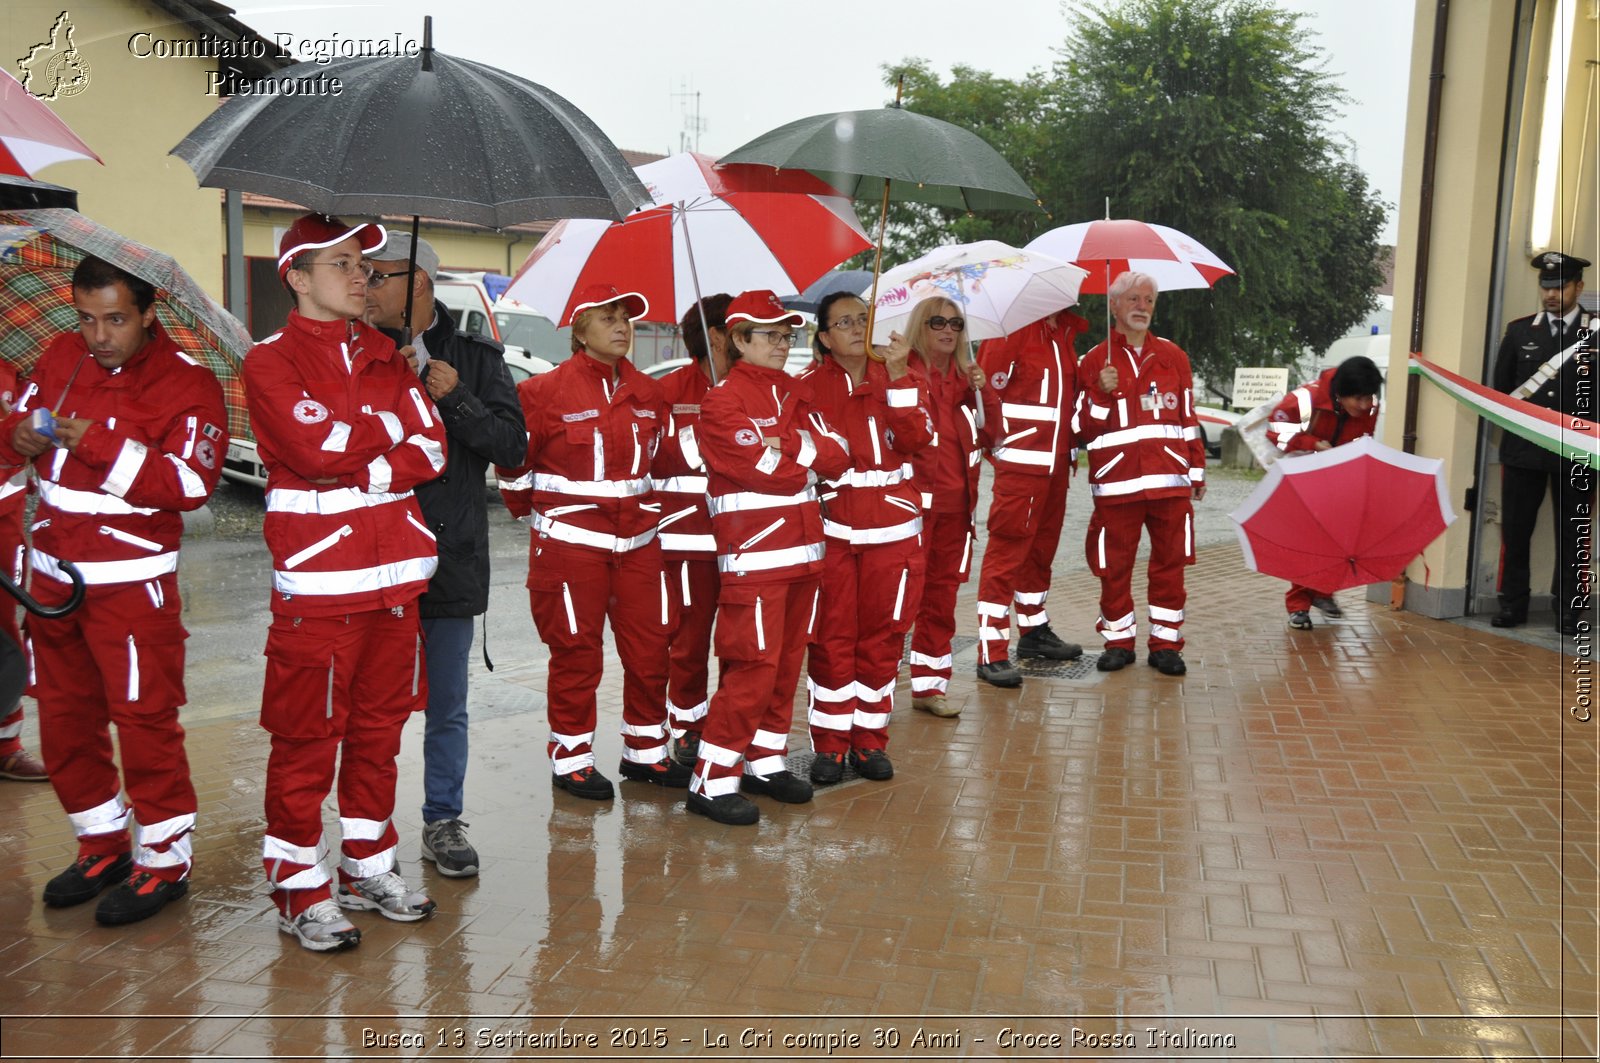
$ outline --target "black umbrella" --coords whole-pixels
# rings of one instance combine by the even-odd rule
[[[0,174],[0,209],[67,208],[76,210],[78,201],[78,194],[76,190],[62,186],[6,174]]]
[[[420,214],[493,228],[542,219],[590,217],[618,220],[651,198],[617,148],[584,113],[550,90],[496,68],[434,51],[429,17],[420,56],[365,57],[291,66],[275,75],[277,83],[340,83],[338,95],[270,93],[235,97],[225,102],[171,151],[192,167],[201,185],[251,191],[284,199],[330,215],[412,214],[414,236]]]
[[[811,284],[801,293],[785,297],[781,300],[786,308],[815,314],[823,298],[835,292],[848,292],[853,295],[859,295],[873,284],[872,270],[852,269],[830,271]]]

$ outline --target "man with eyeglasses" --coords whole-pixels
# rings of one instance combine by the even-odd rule
[[[445,427],[438,410],[391,340],[363,322],[368,284],[363,258],[384,244],[383,228],[309,213],[290,226],[280,241],[279,277],[297,301],[284,328],[251,350],[243,370],[249,413],[268,478],[263,533],[273,556],[273,584],[261,724],[272,736],[266,775],[264,865],[283,930],[314,951],[343,950],[359,944],[360,932],[339,909],[371,910],[402,923],[426,918],[436,906],[395,873],[397,835],[392,822],[401,729],[427,699],[418,599],[437,568],[437,547],[412,490],[445,469]],[[322,804],[334,782],[336,765],[342,853],[336,893],[324,862],[329,850],[322,830]]]
[[[526,426],[500,343],[460,331],[446,307],[433,296],[440,257],[426,240],[416,239],[413,270],[413,237],[394,233],[367,264],[366,320],[398,343],[402,326],[410,326],[411,344],[402,348],[443,418],[449,445],[444,473],[414,489],[426,523],[439,540],[439,565],[419,603],[427,665],[428,692],[423,747],[422,856],[449,878],[477,875],[480,857],[468,839],[461,819],[469,748],[467,694],[474,619],[487,611],[490,571],[485,473],[490,464],[516,464],[526,449]],[[410,321],[406,321],[407,291],[412,295]]]
[[[992,442],[989,457],[995,473],[978,593],[979,647],[978,679],[998,687],[1020,687],[1024,675],[1010,659],[1010,614],[1014,605],[1020,634],[1017,657],[1071,661],[1082,655],[1082,646],[1061,639],[1050,627],[1046,606],[1055,556],[1064,520],[1069,481],[1075,470],[1075,446],[1070,419],[1077,396],[1075,338],[1089,328],[1084,318],[1062,310],[1000,339],[983,342],[978,359],[1001,403],[1000,423],[987,425]]]

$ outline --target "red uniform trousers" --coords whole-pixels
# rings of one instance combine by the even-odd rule
[[[979,631],[979,657],[981,664],[1008,660],[1010,634],[1009,613],[1014,603],[1019,629],[1048,623],[1045,605],[1051,583],[1053,562],[1059,543],[1065,513],[1069,475],[1064,468],[1051,477],[1020,476],[997,470],[986,531],[987,541],[981,567],[978,597]]]
[[[266,834],[262,859],[279,910],[290,917],[331,895],[321,808],[336,779],[341,837],[340,880],[347,882],[390,871],[394,868],[398,835],[392,823],[401,733],[410,714],[426,708],[427,690],[419,612],[415,599],[394,609],[371,609],[334,617],[274,616],[268,630],[261,725],[272,735],[265,790]]]
[[[1328,592],[1297,584],[1291,583],[1285,595],[1286,612],[1308,611],[1312,606],[1312,598],[1332,597]]]
[[[969,578],[975,537],[974,524],[970,510],[948,512],[925,511],[923,536],[928,545],[924,590],[912,630],[910,655],[911,689],[913,697],[945,694],[952,669],[951,647],[956,628],[956,602],[960,586]]]
[[[673,620],[659,545],[653,541],[622,553],[608,552],[549,539],[536,539],[529,577],[531,611],[540,637],[550,650],[546,708],[551,729],[549,751],[555,775],[569,774],[594,765],[592,746],[597,718],[596,692],[603,673],[603,627],[608,618],[624,672],[622,716],[623,757],[635,763],[655,764],[668,756],[665,702],[668,672],[668,636]]]
[[[846,541],[827,537],[818,614],[810,650],[808,673],[809,723],[814,751],[828,753],[887,748],[887,730],[906,633],[920,605],[925,571],[924,537],[918,535],[897,541],[854,548]]]
[[[1184,643],[1182,632],[1185,601],[1184,568],[1195,561],[1192,503],[1188,495],[1112,503],[1097,502],[1088,530],[1086,555],[1091,572],[1101,579],[1100,617],[1096,625],[1108,648],[1134,649],[1137,627],[1131,589],[1133,569],[1142,529],[1149,529],[1151,546],[1147,570],[1147,607],[1150,624],[1148,647],[1151,652],[1164,649],[1182,650]]]
[[[22,526],[23,507],[14,503],[0,511],[0,565],[18,586],[23,586],[23,562],[25,550]],[[16,752],[22,747],[21,736],[23,709],[20,699],[14,707],[0,706],[0,759]],[[6,594],[0,591],[0,634],[11,639],[20,649],[22,638],[17,619],[17,603]]]
[[[816,622],[820,580],[813,576],[790,583],[727,583],[721,588],[716,623],[715,649],[724,669],[705,724],[690,790],[712,797],[738,792],[741,771],[765,777],[785,769],[785,757],[800,669]]]
[[[685,731],[701,731],[708,709],[709,662],[713,624],[716,617],[720,578],[715,554],[696,559],[668,558],[664,563],[670,608],[677,625],[669,636],[669,673],[666,701],[670,731],[675,738],[681,738]]]
[[[178,710],[184,702],[184,638],[176,573],[145,582],[91,585],[80,608],[62,618],[28,617],[26,624],[34,677],[29,692],[38,700],[41,753],[56,793],[77,834],[80,856],[126,853],[131,848],[127,831],[131,809],[120,796],[125,789],[137,826],[133,842],[135,868],[172,881],[186,877],[191,865],[196,806]],[[42,604],[53,605],[66,601],[69,586],[41,575],[34,580],[34,594]],[[124,776],[119,782],[109,727],[117,726]]]

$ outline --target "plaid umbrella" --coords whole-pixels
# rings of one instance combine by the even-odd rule
[[[157,290],[157,319],[178,348],[213,371],[222,385],[229,415],[229,430],[236,437],[250,436],[240,364],[254,342],[241,322],[213,301],[170,256],[128,239],[68,208],[0,211],[0,356],[27,375],[53,335],[78,329],[71,285],[72,272],[81,259],[92,254],[152,284]]]

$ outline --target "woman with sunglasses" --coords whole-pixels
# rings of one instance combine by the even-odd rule
[[[969,579],[975,541],[974,511],[978,495],[979,465],[988,436],[978,428],[977,404],[981,399],[987,406],[985,424],[1000,417],[992,388],[984,391],[985,373],[971,361],[966,324],[954,302],[933,296],[914,307],[906,330],[912,349],[909,364],[926,378],[936,435],[929,445],[912,456],[914,482],[920,492],[927,554],[924,590],[913,628],[910,652],[912,707],[943,718],[959,715],[960,706],[951,707],[946,694],[951,671],[951,643],[956,627],[955,610],[959,586]]]
[[[698,427],[720,578],[714,642],[722,673],[705,720],[686,804],[689,811],[725,824],[748,825],[759,820],[759,809],[738,791],[765,795],[783,803],[804,803],[813,797],[813,785],[786,770],[785,753],[802,659],[818,622],[818,589],[825,543],[817,487],[818,476],[839,476],[850,467],[845,445],[811,405],[809,386],[788,376],[783,369],[800,315],[784,308],[770,291],[745,292],[726,306],[728,353],[734,360],[722,383],[706,392]]]
[[[868,358],[866,303],[849,293],[832,293],[821,301],[814,344],[820,362],[804,374],[823,418],[848,440],[852,467],[828,483],[823,502],[826,547],[818,622],[809,657],[810,730],[816,754],[809,776],[816,785],[841,782],[846,761],[864,778],[881,781],[894,776],[886,749],[888,725],[904,639],[920,602],[925,564],[921,496],[913,482],[909,458],[932,441],[934,430],[924,378],[909,365],[910,344],[896,332],[880,363]]]

